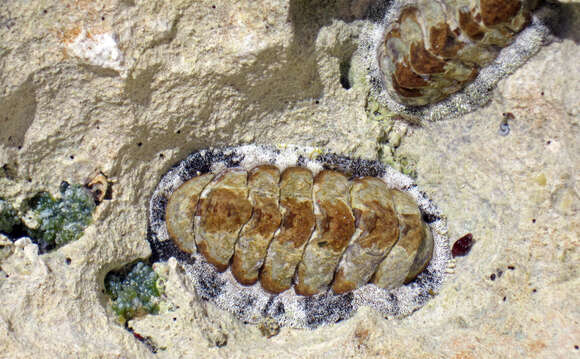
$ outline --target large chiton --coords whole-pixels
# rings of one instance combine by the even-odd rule
[[[155,256],[161,259],[174,256],[180,259],[201,296],[234,313],[241,319],[253,322],[266,315],[293,327],[312,327],[346,318],[360,305],[369,305],[388,316],[403,316],[420,307],[441,286],[450,252],[444,232],[444,224],[433,205],[409,178],[375,161],[356,160],[331,154],[318,154],[310,148],[277,148],[250,145],[233,148],[202,150],[189,156],[166,174],[159,184],[151,200],[149,237]]]

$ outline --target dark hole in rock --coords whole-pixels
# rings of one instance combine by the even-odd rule
[[[108,182],[108,186],[106,191],[105,194],[104,199],[107,200],[111,200],[113,196],[113,184],[112,182]]]
[[[341,63],[340,66],[340,83],[344,89],[350,89],[352,86],[349,79],[349,73],[351,65],[350,63],[350,59],[348,59],[348,60]]]

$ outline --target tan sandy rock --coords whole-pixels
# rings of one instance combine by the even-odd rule
[[[197,298],[176,266],[167,271],[166,296],[180,315],[176,317],[167,306],[161,313],[129,322],[131,329],[159,346],[156,355],[117,322],[103,291],[105,274],[151,253],[146,238],[148,202],[158,180],[175,163],[199,148],[252,142],[309,144],[354,157],[377,158],[382,138],[381,125],[365,117],[368,89],[364,83],[365,64],[349,60],[369,22],[337,18],[317,1],[67,1],[7,1],[0,8],[0,167],[7,165],[13,178],[0,178],[0,195],[21,202],[23,198],[45,188],[55,193],[62,179],[79,184],[97,168],[112,181],[112,200],[104,200],[82,238],[51,253],[39,256],[35,245],[24,239],[14,243],[13,252],[0,263],[0,354],[9,358],[110,358],[241,357],[266,358],[376,357],[385,358],[567,358],[577,355],[580,316],[578,267],[580,222],[578,214],[580,133],[579,1],[566,1],[560,41],[549,44],[513,75],[501,81],[489,105],[461,118],[409,127],[397,151],[417,161],[418,185],[441,209],[448,222],[450,239],[472,233],[477,242],[468,256],[455,260],[455,274],[423,308],[405,319],[384,318],[364,308],[351,319],[313,331],[284,329],[268,340],[254,326],[248,326]],[[69,49],[83,31],[114,42],[120,54],[118,70]],[[504,111],[514,114],[507,137],[497,134]],[[351,89],[341,86],[341,75],[350,62]],[[102,52],[109,59],[114,51]]]

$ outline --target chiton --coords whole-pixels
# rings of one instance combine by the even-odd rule
[[[485,105],[491,98],[493,90],[501,79],[513,73],[553,38],[551,27],[558,19],[558,7],[549,2],[527,0],[393,0],[384,15],[383,20],[374,24],[363,40],[359,52],[368,69],[373,99],[390,112],[413,122],[457,117]]]
[[[515,34],[519,33],[531,20],[531,11],[537,6],[538,0],[418,0],[408,2],[401,9],[397,18],[386,30],[381,44],[378,48],[378,63],[387,89],[398,102],[408,105],[424,105],[436,102],[461,89],[478,75],[479,69],[486,66],[496,58],[500,49],[510,44]]]
[[[203,150],[190,155],[165,175],[152,197],[150,211],[150,240],[156,258],[163,259],[174,256],[180,259],[200,295],[248,322],[266,316],[293,327],[312,327],[346,318],[361,305],[371,306],[386,315],[399,316],[408,314],[426,302],[442,283],[446,264],[450,254],[443,223],[437,210],[409,178],[377,162],[359,160],[297,147],[283,149],[249,145],[232,148]]]

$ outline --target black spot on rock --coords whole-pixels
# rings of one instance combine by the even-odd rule
[[[408,191],[412,190],[412,189],[417,187],[417,185],[416,184],[413,184],[405,186],[401,189],[404,191]]]
[[[230,153],[225,153],[221,150],[217,150],[213,153],[213,157],[212,161],[213,163],[218,162],[225,162],[227,168],[238,167],[244,158],[243,154],[240,154],[235,151],[227,151]]]
[[[264,307],[263,307],[261,312],[262,316],[266,317],[268,314],[268,312],[274,303],[275,297],[274,295],[271,295],[268,300],[268,301]]]
[[[300,155],[299,156],[297,162],[297,166],[302,167],[304,167],[306,163],[304,156]]]
[[[182,251],[171,241],[154,241],[150,242],[152,250],[152,262],[167,261],[169,258],[174,257],[183,263],[191,264],[196,260],[188,254]]]
[[[281,301],[277,301],[278,296],[276,295],[271,295],[268,301],[264,306],[261,311],[262,316],[264,317],[268,317],[277,318],[285,314],[285,310],[284,305]]]
[[[153,233],[149,227],[148,232],[147,239],[150,244],[152,252],[150,261],[152,263],[162,261],[167,261],[170,257],[174,257],[182,263],[193,264],[195,260],[190,254],[183,252],[176,246],[174,242],[170,240],[164,241],[159,241],[157,237]]]
[[[349,61],[345,61],[341,63],[339,67],[340,71],[340,83],[343,88],[347,90],[351,88],[352,86],[349,79],[349,72],[351,67],[350,60]]]
[[[439,284],[443,279],[427,268],[412,281],[408,283],[406,283],[407,285],[414,284],[422,288],[430,289],[434,287]]]

